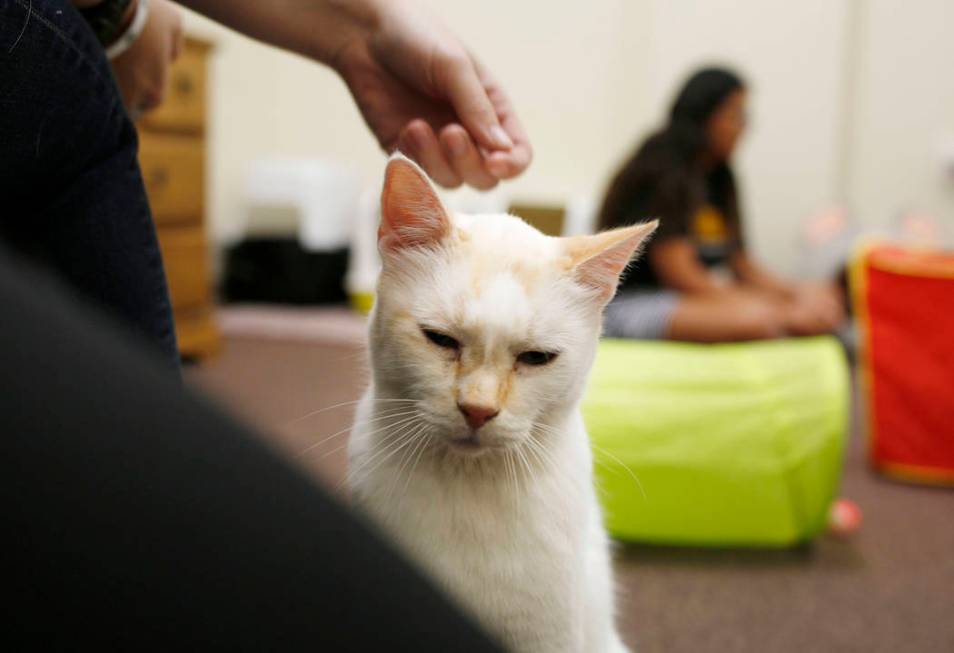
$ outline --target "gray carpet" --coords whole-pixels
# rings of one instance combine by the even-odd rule
[[[787,551],[689,550],[639,546],[620,546],[616,568],[622,592],[620,617],[626,640],[641,653],[716,653],[748,652],[771,653],[847,652],[881,653],[954,652],[954,490],[904,485],[880,479],[867,469],[860,440],[854,437],[847,460],[841,494],[858,502],[864,513],[864,523],[859,533],[845,539],[826,536],[809,546]],[[229,339],[221,357],[187,371],[187,378],[259,428],[324,484],[336,489],[343,480],[345,435],[352,413],[351,405],[338,406],[295,420],[311,412],[358,398],[365,375],[361,348],[349,343],[323,344],[298,340],[260,340],[247,337]]]

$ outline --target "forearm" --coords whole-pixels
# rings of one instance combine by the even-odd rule
[[[741,283],[772,294],[784,299],[790,299],[794,297],[795,291],[795,286],[766,269],[754,261],[746,253],[739,253],[734,256],[731,262],[731,266],[735,275]]]
[[[699,270],[687,271],[677,274],[663,274],[661,280],[666,287],[685,294],[694,295],[709,295],[723,292],[726,288],[711,276],[704,267],[700,266]]]
[[[179,0],[180,3],[214,20],[246,35],[274,46],[294,52],[332,66],[338,52],[352,40],[372,30],[379,20],[380,0]]]
[[[674,238],[660,243],[649,250],[648,261],[660,282],[666,287],[682,293],[697,295],[717,293],[724,290],[724,286],[719,283],[699,261],[694,247],[685,238]]]

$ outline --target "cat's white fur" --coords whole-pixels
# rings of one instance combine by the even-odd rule
[[[595,353],[604,305],[614,292],[619,274],[654,225],[643,225],[595,236],[561,239],[547,236],[509,215],[449,215],[422,171],[399,154],[388,163],[379,240],[383,263],[370,330],[373,381],[359,405],[349,451],[353,497],[392,539],[509,650],[520,652],[626,652],[614,624],[614,594],[609,549],[592,480],[590,447],[578,407]],[[475,431],[469,426],[457,404],[499,409],[499,414]],[[525,351],[560,352],[549,364],[533,366],[515,359]],[[422,327],[453,337],[461,348],[440,347],[425,336]]]

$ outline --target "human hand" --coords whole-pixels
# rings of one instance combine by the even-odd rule
[[[505,92],[451,33],[422,8],[410,2],[376,2],[377,17],[368,29],[347,40],[336,52],[331,62],[347,84],[366,122],[382,147],[388,152],[398,149],[417,161],[437,183],[447,187],[458,187],[462,182],[479,189],[491,189],[498,181],[519,175],[530,163],[533,151]]]
[[[112,61],[113,71],[127,110],[134,118],[144,112],[156,108],[163,101],[167,89],[170,65],[178,56],[182,46],[183,34],[181,14],[177,7],[167,0],[151,0],[146,24],[142,33],[130,47]]]
[[[794,297],[789,310],[789,325],[792,332],[799,335],[812,335],[832,332],[846,319],[842,300],[836,287],[832,284],[816,283],[803,283],[796,286],[794,290]]]

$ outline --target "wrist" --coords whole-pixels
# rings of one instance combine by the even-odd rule
[[[116,33],[118,38],[128,30],[132,23],[140,0],[131,0],[125,10],[120,20],[117,32]]]
[[[342,75],[342,69],[348,65],[348,58],[350,54],[366,45],[381,23],[383,6],[379,0],[326,0],[322,3],[326,11],[320,12],[317,18],[315,45],[312,55],[314,59],[327,65]]]
[[[780,300],[791,301],[795,300],[799,294],[799,290],[797,286],[792,284],[786,283],[768,276],[762,275],[751,278],[743,279],[742,283],[754,289],[770,295]]]
[[[149,17],[149,0],[134,0],[130,1],[131,15],[126,18],[125,26],[118,31],[118,37],[106,47],[105,52],[108,59],[115,59],[131,47],[143,32]]]
[[[787,301],[794,301],[799,297],[800,293],[799,288],[795,285],[773,280],[768,280],[763,286],[764,290],[774,295],[779,299]]]

